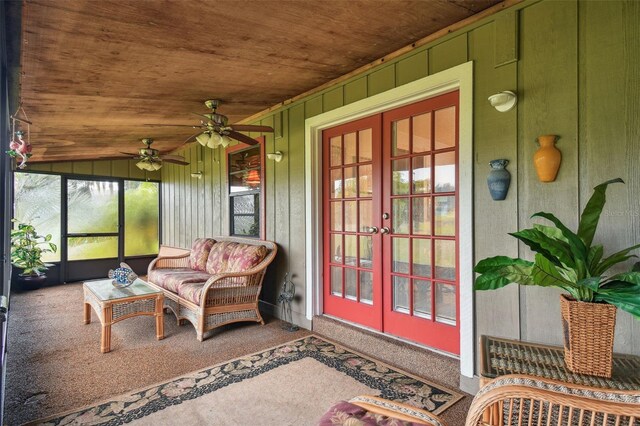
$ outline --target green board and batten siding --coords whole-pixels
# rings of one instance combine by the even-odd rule
[[[136,160],[98,160],[94,161],[58,162],[50,163],[28,163],[24,171],[43,172],[78,175],[86,175],[104,177],[114,177],[134,179],[146,179],[159,180],[161,176],[160,172],[147,172],[135,167]]]
[[[287,105],[261,118],[260,123],[275,126],[279,133],[267,135],[267,152],[280,150],[286,155],[281,163],[266,161],[266,215],[267,237],[279,243],[282,252],[266,283],[263,299],[274,305],[286,271],[291,274],[300,298],[293,305],[295,322],[308,327],[305,310],[305,268],[304,119],[308,118],[471,60],[474,64],[474,251],[476,259],[494,255],[529,256],[528,250],[505,233],[530,225],[530,214],[542,210],[552,211],[572,226],[577,225],[579,209],[585,205],[593,186],[606,179],[621,176],[628,184],[611,187],[598,238],[612,250],[640,241],[640,173],[636,167],[640,152],[640,40],[640,3],[633,1],[528,1],[496,14],[311,96]],[[187,247],[195,237],[228,233],[228,219],[224,154],[191,145],[184,153],[189,159],[202,158],[204,175],[202,181],[190,177],[190,169],[168,165],[162,169],[164,227],[162,236],[166,244]],[[476,333],[556,344],[561,342],[558,297],[553,290],[512,286],[496,292],[476,293]],[[543,134],[558,134],[563,161],[556,183],[539,183],[530,161],[536,149],[535,138]],[[513,181],[506,201],[492,202],[485,183],[490,159],[507,158]],[[640,325],[623,312],[618,317],[615,351],[640,355]],[[520,98],[516,109],[500,114],[487,103],[487,96],[502,90],[515,90]],[[193,215],[194,199],[204,214]]]

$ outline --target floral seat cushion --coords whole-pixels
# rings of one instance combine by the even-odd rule
[[[258,245],[245,244],[234,242],[217,242],[211,249],[207,263],[206,269],[208,273],[215,274],[229,272],[239,272],[248,270],[256,266],[265,258],[267,251],[266,246]]]
[[[206,272],[207,260],[210,254],[211,248],[215,245],[215,240],[210,238],[198,238],[193,242],[189,258],[189,265],[192,270]]]
[[[155,269],[151,270],[148,276],[148,280],[157,285],[176,294],[180,294],[180,288],[186,284],[199,283],[201,286],[212,276],[205,272],[195,271],[189,268],[166,268],[164,269]]]

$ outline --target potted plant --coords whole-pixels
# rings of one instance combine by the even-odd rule
[[[24,289],[41,287],[47,279],[44,273],[49,266],[42,261],[42,253],[57,252],[57,246],[51,242],[51,233],[44,236],[38,234],[33,225],[22,223],[18,223],[14,218],[12,221],[18,224],[11,232],[11,261],[14,266],[22,269],[22,273],[18,277],[18,282]]]
[[[561,295],[561,308],[563,321],[565,352],[565,360],[569,369],[575,372],[607,377],[611,377],[613,341],[616,307],[628,312],[640,320],[640,262],[629,271],[612,275],[607,273],[612,267],[635,256],[628,253],[638,248],[640,244],[632,246],[604,258],[604,247],[593,242],[600,216],[606,201],[606,188],[613,183],[625,183],[618,178],[603,183],[595,187],[593,194],[582,212],[577,232],[573,232],[552,214],[544,212],[535,213],[532,217],[541,217],[551,222],[553,226],[536,224],[530,229],[526,229],[510,234],[531,248],[536,253],[534,262],[518,258],[500,256],[484,259],[476,264],[475,271],[480,274],[476,279],[474,289],[479,290],[494,290],[512,283],[560,288],[568,293]]]

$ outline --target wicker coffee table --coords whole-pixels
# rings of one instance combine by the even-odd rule
[[[113,286],[111,278],[98,280],[88,281],[83,284],[84,294],[84,324],[91,324],[91,307],[95,311],[100,320],[102,326],[101,343],[101,353],[110,352],[111,334],[111,324],[129,318],[142,315],[155,316],[156,320],[156,331],[157,339],[161,340],[164,336],[163,325],[163,293],[150,287],[142,279],[136,279],[134,283],[125,288],[119,289]]]

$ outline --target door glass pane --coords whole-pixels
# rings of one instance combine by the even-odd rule
[[[235,196],[231,197],[231,225],[232,235],[259,237],[259,213],[260,209],[259,204],[260,198],[259,194],[247,194],[249,195]]]
[[[125,209],[124,213],[125,219],[125,256],[133,256],[154,254],[158,254],[159,244],[159,184],[155,182],[131,181],[124,181],[125,195]]]
[[[431,282],[424,280],[413,280],[414,308],[414,315],[425,318],[431,318],[431,297]]]
[[[356,133],[344,134],[344,164],[351,164],[357,162],[356,143]]]
[[[392,232],[398,234],[407,234],[409,230],[409,210],[408,208],[409,198],[393,198],[392,201]]]
[[[349,167],[344,169],[344,197],[348,198],[357,197],[357,186],[356,167]]]
[[[393,276],[393,310],[403,313],[409,313],[409,279],[405,277]]]
[[[404,158],[406,159],[394,160],[392,162],[392,195],[398,195],[409,194],[409,158]]]
[[[331,240],[331,262],[336,263],[342,263],[342,234],[332,234],[330,238]]]
[[[51,233],[51,243],[55,244],[58,249],[55,253],[47,252],[42,254],[42,261],[47,262],[60,262],[61,222],[60,210],[61,202],[61,177],[55,175],[15,172],[14,177],[14,218],[20,222],[34,226],[37,233],[45,236]]]
[[[344,201],[344,208],[345,209],[344,216],[344,227],[345,231],[350,232],[357,232],[357,201]]]
[[[444,197],[435,197],[435,234],[438,235],[455,236],[455,196],[446,196]]]
[[[421,235],[431,235],[431,197],[417,197],[412,199],[412,219],[413,233]]]
[[[435,111],[435,150],[453,147],[455,146],[455,137],[456,133],[455,124],[455,108],[454,106]]]
[[[372,249],[373,248],[372,243],[372,237],[368,236],[360,236],[360,267],[372,269],[373,254]]]
[[[412,176],[413,194],[419,194],[431,192],[431,158],[428,154],[427,156],[417,156],[412,158],[413,168]]]
[[[341,137],[337,136],[330,139],[330,166],[337,166],[342,164],[342,158]]]
[[[330,171],[330,194],[331,198],[342,198],[342,169],[334,169]]]
[[[359,197],[372,197],[372,165],[359,166]]]
[[[359,162],[372,161],[372,129],[366,129],[359,132]]]
[[[67,181],[68,193],[68,233],[118,233],[118,182],[105,181],[74,180],[70,179]]]
[[[435,277],[448,280],[456,280],[455,254],[455,240],[435,240]]]
[[[410,133],[409,129],[410,127],[409,122],[409,118],[393,122],[392,131],[392,155],[397,156],[407,154],[410,152],[409,149]]]
[[[373,273],[369,271],[360,271],[360,302],[368,304],[373,304]]]
[[[413,117],[413,152],[416,153],[430,151],[431,149],[431,112]]]
[[[368,228],[372,225],[372,200],[362,200],[358,202],[360,208],[359,212],[360,218],[360,228],[359,228],[361,232],[368,232]]]
[[[443,283],[436,283],[436,290],[435,304],[436,316],[436,321],[452,325],[456,325],[456,290],[454,285]]]
[[[353,300],[357,300],[357,270],[349,268],[345,268],[344,273],[345,271],[345,297]]]
[[[455,152],[445,152],[447,153],[435,154],[435,192],[453,192],[456,188],[456,177],[455,156]]]
[[[357,263],[357,235],[344,235],[345,249],[345,264],[355,266]]]
[[[333,266],[329,269],[331,269],[331,293],[338,296],[342,296],[342,268]]]
[[[336,231],[342,231],[342,202],[331,202],[330,205],[331,205],[330,224],[330,229]]]
[[[393,255],[392,264],[392,271],[402,273],[409,273],[409,238],[393,238],[392,243],[392,257]]]
[[[431,239],[423,239],[415,238],[412,239],[413,245],[413,275],[425,277],[431,277]]]
[[[93,259],[116,258],[118,257],[118,236],[110,236],[108,237],[71,237],[67,239],[68,243],[68,260],[84,260]]]

